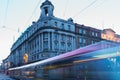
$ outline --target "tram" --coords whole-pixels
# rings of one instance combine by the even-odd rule
[[[83,48],[78,49],[73,51],[62,54],[51,58],[33,63],[18,67],[12,68],[9,69],[9,74],[10,76],[19,80],[120,80],[120,46],[113,46],[113,43],[111,48],[110,45],[110,44],[102,42],[103,43],[99,43],[87,46]]]

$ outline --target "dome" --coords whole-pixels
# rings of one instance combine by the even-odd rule
[[[46,1],[42,3],[41,7],[45,5],[52,5],[53,7],[53,4],[48,0],[46,0]]]
[[[73,19],[71,18],[68,19],[69,22],[73,22]]]

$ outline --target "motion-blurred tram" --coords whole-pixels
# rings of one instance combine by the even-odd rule
[[[112,44],[112,47],[110,43],[102,42],[100,43],[99,43],[87,46],[83,48],[78,49],[73,51],[62,54],[51,58],[33,63],[26,65],[18,67],[12,68],[9,69],[9,75],[14,78],[21,80],[120,80],[120,46],[116,46]]]

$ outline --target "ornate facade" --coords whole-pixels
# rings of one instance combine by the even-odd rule
[[[11,68],[12,67],[18,66],[30,63],[37,61],[43,60],[54,56],[62,54],[66,52],[74,50],[78,48],[84,47],[84,46],[88,45],[101,41],[103,37],[103,34],[109,33],[107,32],[109,31],[105,32],[103,31],[101,36],[101,30],[97,29],[91,27],[78,24],[73,22],[74,21],[70,18],[67,20],[65,20],[55,17],[53,13],[54,13],[54,5],[48,0],[44,1],[40,7],[41,11],[41,14],[38,20],[37,21],[32,23],[32,25],[27,28],[24,32],[11,47],[11,52],[9,56],[8,57]],[[117,34],[116,36],[120,38],[119,34],[118,36]],[[114,31],[112,31],[112,36],[113,35]]]
[[[41,11],[41,14],[38,20],[39,21],[33,22],[33,24],[31,26],[26,29],[26,30],[18,39],[13,45],[11,49],[10,57],[12,66],[19,66],[24,64],[29,63],[40,60],[46,59],[50,57],[56,56],[57,55],[62,54],[69,51],[76,49],[75,36],[75,26],[72,19],[70,18],[67,20],[65,20],[55,17],[53,13],[54,9],[54,7],[52,3],[48,0],[44,1],[40,7]]]

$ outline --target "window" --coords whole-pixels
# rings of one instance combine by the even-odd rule
[[[42,57],[46,57],[47,55],[44,53],[41,54]]]
[[[83,38],[83,42],[85,45],[86,41],[86,40],[87,39]]]
[[[71,26],[69,24],[68,26],[68,30],[71,30]]]
[[[45,27],[48,23],[49,22],[44,22]]]
[[[47,15],[48,17],[48,7],[44,7],[46,17]]]
[[[65,50],[65,43],[63,41],[61,44],[61,50]]]
[[[32,55],[32,60],[34,60],[34,57]]]
[[[54,42],[54,49],[57,50],[58,50],[59,47],[58,42]]]
[[[67,36],[67,41],[70,42],[71,42],[72,38],[71,36]]]
[[[57,27],[57,22],[55,22],[55,27]]]
[[[79,33],[83,34],[82,33],[82,31],[84,30],[80,29],[79,28]]]
[[[92,44],[96,43],[94,42],[96,41],[92,40]]]
[[[44,40],[48,39],[48,34],[49,33],[45,32],[43,34],[43,40]]]
[[[98,33],[96,33],[96,37],[98,37]]]
[[[84,43],[86,43],[86,39],[81,37],[80,39],[79,37],[79,42],[82,43],[86,44]]]
[[[68,51],[72,50],[71,42],[68,42],[67,45],[67,49]]]
[[[37,54],[37,59],[39,59],[39,54]]]
[[[44,50],[48,50],[48,41],[44,41],[43,44],[43,48]]]
[[[79,42],[82,43],[82,38],[79,38]]]
[[[61,26],[62,28],[63,29],[64,29],[64,25],[63,22]]]
[[[56,32],[54,35],[54,39],[58,39],[58,34]]]
[[[94,34],[96,33],[92,32],[92,36],[94,36]]]
[[[86,34],[86,30],[83,30],[83,34]]]
[[[61,37],[61,41],[65,41],[65,35],[62,34]]]
[[[43,34],[43,48],[44,50],[48,50],[48,34],[49,33],[45,32]]]
[[[54,49],[58,49],[59,45],[58,44],[58,40],[59,36],[58,38],[58,33],[54,33]]]

